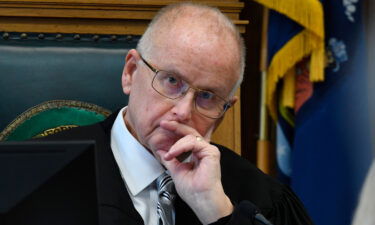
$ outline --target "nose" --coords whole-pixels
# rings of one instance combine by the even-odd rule
[[[194,91],[188,91],[185,95],[180,98],[175,100],[176,101],[174,107],[173,105],[172,111],[173,115],[177,118],[179,122],[185,122],[191,119],[192,112],[194,105]]]

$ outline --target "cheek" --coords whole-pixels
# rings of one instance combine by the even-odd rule
[[[134,118],[137,122],[137,130],[142,139],[148,139],[148,137],[154,130],[158,126],[160,121],[168,111],[170,107],[169,104],[161,99],[153,89],[151,92],[145,91],[141,93],[138,99],[134,98],[132,103],[135,103],[131,107],[136,106],[136,110],[134,110]]]
[[[148,120],[150,116],[151,117],[154,110],[155,106],[158,101],[155,99],[155,95],[154,91],[151,86],[146,86],[148,83],[143,80],[137,82],[138,85],[135,90],[133,87],[133,92],[131,93],[130,98],[129,104],[131,104],[131,107],[135,108],[136,115],[134,115],[138,118],[142,118],[142,120]],[[141,84],[145,84],[146,85],[141,85]]]
[[[207,118],[201,118],[203,117],[199,115],[195,117],[193,117],[192,122],[193,123],[189,125],[192,127],[196,130],[203,136],[211,135],[211,133],[214,127],[215,123],[216,120],[212,120]]]
[[[138,84],[133,86],[129,98],[128,107],[128,111],[130,115],[130,118],[132,122],[133,128],[137,134],[138,138],[146,135],[152,127],[152,121],[154,120],[155,108],[154,110],[155,105],[155,101],[153,96],[153,92],[154,92],[152,88],[145,87],[144,85],[138,85],[141,83],[146,81],[138,81],[132,84]]]

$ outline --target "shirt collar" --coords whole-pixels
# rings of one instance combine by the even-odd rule
[[[124,107],[118,114],[111,131],[111,146],[117,163],[120,169],[121,174],[128,188],[133,196],[137,195],[139,193],[150,184],[165,171],[165,170],[158,160],[143,146],[133,136],[126,127],[123,115],[125,115],[126,107]]]

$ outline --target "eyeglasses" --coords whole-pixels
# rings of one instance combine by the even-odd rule
[[[161,95],[167,98],[172,99],[177,99],[185,96],[187,92],[191,89],[195,90],[195,96],[194,100],[195,104],[195,109],[201,114],[209,118],[216,119],[222,117],[226,111],[231,105],[228,101],[217,95],[212,92],[193,87],[191,86],[177,75],[173,73],[157,69],[152,66],[141,56],[142,61],[146,64],[148,68],[154,72],[155,74],[152,80],[152,86],[155,91]]]

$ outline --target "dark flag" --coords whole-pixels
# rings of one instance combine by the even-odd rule
[[[317,225],[350,225],[354,210],[357,203],[358,194],[372,158],[368,90],[368,86],[365,43],[362,21],[361,2],[352,0],[342,1],[324,1],[325,23],[326,36],[325,41],[327,52],[328,63],[325,73],[325,82],[314,84],[314,92],[308,101],[304,104],[296,115],[293,151],[291,186],[301,198],[313,219]]]
[[[271,9],[268,36],[269,53],[268,86],[267,99],[271,114],[278,123],[277,146],[278,166],[282,180],[289,183],[305,205],[315,224],[320,225],[350,225],[360,189],[372,158],[368,87],[365,41],[362,20],[361,1],[355,0],[338,1],[334,0],[254,0]]]

